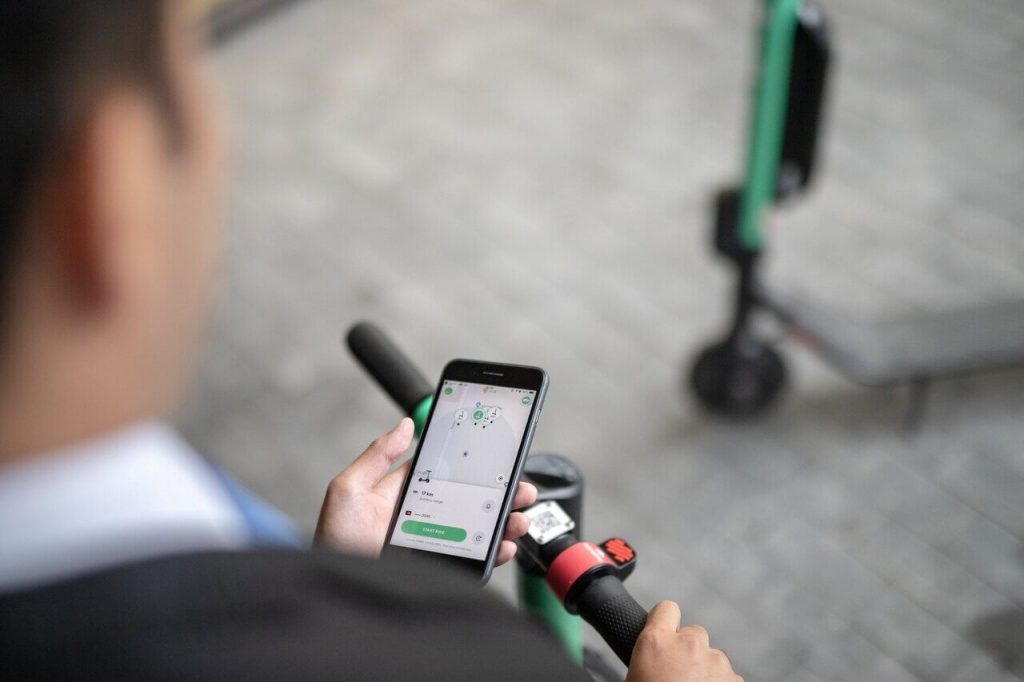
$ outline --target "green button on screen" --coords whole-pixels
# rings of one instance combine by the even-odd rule
[[[465,540],[467,534],[464,529],[453,527],[407,520],[402,523],[401,529],[404,533],[436,538],[454,542],[461,542]]]

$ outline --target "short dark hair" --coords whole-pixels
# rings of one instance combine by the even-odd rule
[[[18,251],[25,237],[25,215],[34,187],[53,164],[58,163],[73,130],[103,86],[127,83],[147,88],[165,112],[174,112],[173,96],[165,58],[165,0],[0,0],[0,325],[5,321],[9,300],[10,275]]]

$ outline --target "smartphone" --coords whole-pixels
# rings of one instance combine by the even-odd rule
[[[540,416],[548,384],[548,376],[541,368],[466,360],[454,360],[445,367],[390,525],[382,554],[386,558],[414,555],[436,563],[454,565],[470,570],[483,584],[489,579],[521,472]]]

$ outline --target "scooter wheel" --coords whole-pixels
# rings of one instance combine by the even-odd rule
[[[787,372],[783,358],[776,350],[763,342],[747,336],[742,336],[712,345],[701,352],[692,368],[689,378],[690,387],[701,403],[711,411],[725,416],[739,418],[752,417],[762,413],[775,402],[786,382]]]

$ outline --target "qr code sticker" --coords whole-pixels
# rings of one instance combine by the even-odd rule
[[[562,523],[556,515],[550,511],[546,511],[541,514],[532,520],[532,522],[538,532],[542,534],[551,529],[558,526]]]

